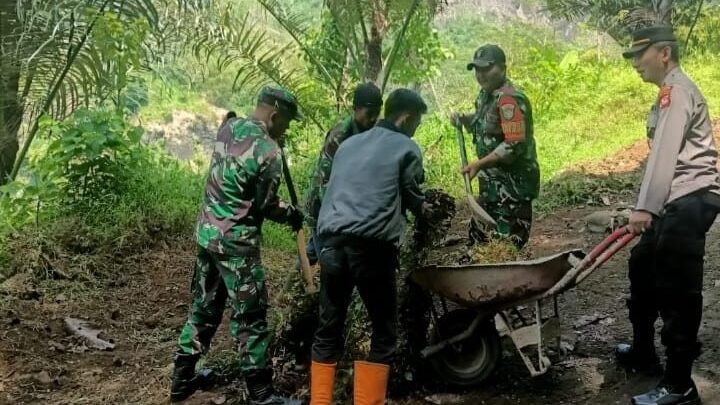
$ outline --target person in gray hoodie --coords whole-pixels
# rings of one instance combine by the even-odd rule
[[[408,89],[397,89],[389,95],[385,105],[384,118],[372,129],[354,136],[342,143],[337,151],[331,174],[318,217],[317,229],[321,244],[320,319],[312,350],[311,381],[311,404],[331,404],[336,364],[343,352],[343,330],[353,290],[357,288],[367,310],[372,326],[371,348],[367,361],[355,361],[354,404],[369,404],[384,403],[390,366],[397,345],[397,311],[396,272],[398,265],[398,245],[406,224],[405,214],[408,210],[417,216],[431,214],[431,208],[419,186],[424,180],[422,157],[418,145],[411,139],[427,110],[426,104],[418,94]]]

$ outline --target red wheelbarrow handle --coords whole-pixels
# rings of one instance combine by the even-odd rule
[[[601,265],[633,239],[636,235],[631,234],[628,228],[625,226],[616,230],[608,236],[602,241],[590,252],[588,256],[592,262],[598,262],[597,265]],[[612,244],[617,241],[618,243]]]
[[[564,275],[560,281],[542,295],[543,298],[551,296],[578,284],[625,246],[635,237],[627,227],[621,227],[609,235],[602,241],[582,260]]]
[[[590,259],[589,266],[585,269],[581,269],[581,272],[576,279],[576,284],[581,282],[586,277],[596,269],[602,265],[635,238],[635,235],[630,232],[627,226],[625,226],[618,229],[608,236],[593,249],[588,256]]]

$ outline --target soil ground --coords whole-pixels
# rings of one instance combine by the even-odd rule
[[[116,278],[91,287],[60,279],[33,285],[28,276],[21,274],[3,282],[0,306],[0,403],[86,404],[167,403],[171,358],[178,332],[185,319],[190,300],[189,287],[194,250],[192,242],[188,239],[169,242],[160,248],[117,259],[108,264]],[[627,290],[626,265],[629,249],[625,249],[579,286],[559,297],[563,339],[572,349],[565,357],[553,357],[554,364],[546,375],[531,378],[516,354],[506,344],[501,366],[485,385],[462,391],[443,389],[439,392],[425,392],[390,401],[397,404],[627,404],[632,395],[643,392],[655,383],[655,379],[628,374],[615,366],[612,357],[613,346],[631,335],[625,305]],[[720,404],[720,290],[720,226],[715,225],[708,236],[705,279],[704,314],[700,335],[705,350],[694,367],[694,376],[706,404]],[[601,240],[604,235],[587,233],[583,218],[596,210],[627,206],[633,200],[626,194],[612,194],[609,207],[585,206],[567,208],[536,218],[531,239],[531,255],[537,257],[573,248],[587,249]],[[64,317],[85,318],[102,333],[98,337],[114,342],[115,347],[111,352],[88,349],[64,330]],[[608,160],[585,168],[586,172],[602,175],[612,172],[637,170],[646,153],[646,145],[639,143]],[[235,384],[195,394],[187,403],[192,404],[244,403]],[[267,250],[263,259],[271,272],[292,266],[291,255]],[[213,351],[232,350],[226,319],[214,339]],[[453,232],[464,233],[464,229],[456,227]],[[282,364],[276,364],[276,370],[286,369]]]

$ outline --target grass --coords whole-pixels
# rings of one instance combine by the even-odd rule
[[[439,27],[445,46],[453,51],[455,58],[445,61],[440,68],[442,75],[423,88],[424,96],[430,101],[432,113],[419,129],[416,139],[424,150],[428,184],[434,187],[441,187],[456,195],[462,192],[461,178],[458,173],[459,161],[454,129],[447,123],[450,111],[471,112],[479,90],[473,74],[464,69],[476,46],[486,43],[497,43],[507,52],[509,77],[527,93],[533,105],[535,122],[535,136],[543,186],[547,185],[566,169],[611,156],[619,150],[645,138],[645,119],[657,91],[654,86],[643,82],[620,54],[620,47],[610,41],[599,51],[587,45],[595,43],[594,32],[581,33],[572,44],[561,42],[551,30],[523,24],[500,25],[493,21],[465,13]],[[689,55],[682,68],[695,80],[707,99],[713,119],[720,117],[720,73],[717,55]],[[539,201],[541,207],[557,207],[576,200],[564,197],[557,201],[545,201],[559,198],[556,194],[542,192]],[[580,189],[582,182],[572,182],[569,194],[574,190],[581,194],[589,191]],[[465,134],[469,160],[473,158],[470,134]]]
[[[598,51],[584,47],[588,40],[583,36],[574,44],[562,43],[549,30],[520,24],[501,26],[491,21],[463,14],[439,27],[444,43],[456,56],[439,66],[443,75],[421,89],[431,108],[415,138],[423,151],[427,186],[441,188],[456,196],[463,194],[455,130],[449,125],[448,116],[451,111],[470,111],[479,90],[472,74],[464,68],[477,44],[496,41],[506,49],[509,61],[509,73],[512,79],[527,90],[535,110],[535,133],[544,191],[538,201],[540,209],[551,209],[580,201],[599,188],[628,187],[627,180],[595,179],[590,182],[556,176],[565,170],[583,163],[606,158],[624,147],[644,138],[645,115],[656,93],[652,85],[644,84],[618,54],[616,44]],[[97,204],[89,211],[49,207],[42,201],[39,218],[30,200],[26,211],[12,210],[17,217],[11,229],[0,230],[0,265],[7,268],[14,257],[10,241],[24,229],[34,228],[37,235],[53,240],[58,231],[51,226],[62,226],[60,219],[74,218],[89,229],[96,244],[106,243],[119,248],[126,246],[150,246],[157,235],[191,235],[200,204],[207,165],[206,157],[187,163],[179,162],[153,151],[153,158],[140,171],[133,173],[126,189],[107,204]],[[138,113],[143,121],[168,121],[174,111],[185,110],[201,114],[211,114],[214,104],[242,112],[251,109],[252,101],[249,95],[228,90],[228,78],[212,73],[202,80],[195,80],[172,71],[163,80],[146,80],[149,103]],[[296,189],[302,198],[324,136],[309,123],[293,124],[287,150]],[[689,56],[683,64],[685,71],[695,80],[706,96],[714,118],[720,117],[720,70],[715,68],[720,60],[716,55]],[[267,221],[264,226],[264,246],[290,252],[296,250],[296,242],[288,227]],[[473,150],[469,134],[465,134],[466,148],[471,159]],[[43,142],[33,146],[32,156],[42,155]],[[287,201],[288,193],[282,184],[280,194]],[[335,122],[339,117],[327,117],[328,122]]]
[[[561,43],[547,30],[521,25],[502,27],[492,22],[463,15],[441,30],[441,35],[457,57],[441,65],[442,76],[421,91],[432,107],[415,137],[423,152],[427,188],[441,188],[457,197],[463,193],[455,131],[449,124],[448,115],[452,110],[470,111],[479,88],[465,66],[477,44],[496,38],[509,54],[510,74],[514,81],[526,88],[535,108],[535,133],[544,189],[536,205],[539,212],[547,212],[572,204],[581,204],[606,193],[633,189],[638,179],[630,175],[594,177],[564,171],[582,163],[606,158],[624,147],[644,138],[645,115],[656,93],[653,86],[643,83],[626,63],[608,49],[600,59],[578,47]],[[114,261],[142,250],[163,249],[162,239],[179,237],[190,241],[201,202],[208,162],[205,156],[190,162],[180,162],[151,147],[146,152],[148,159],[138,170],[129,173],[127,185],[103,202],[96,202],[90,206],[53,206],[40,197],[20,199],[25,209],[2,212],[3,202],[0,197],[0,223],[10,223],[10,227],[0,230],[0,281],[19,270],[32,269],[32,275],[51,296],[61,292],[71,300],[98,300],[105,282],[135,275],[113,274]],[[252,96],[228,90],[228,78],[212,75],[199,83],[180,77],[148,81],[149,104],[140,110],[141,121],[169,122],[174,111],[185,110],[201,115],[212,115],[214,106],[234,109],[242,114],[251,108]],[[289,267],[297,248],[295,237],[287,226],[266,221],[263,227],[263,246],[268,254],[269,280],[278,282],[273,294],[288,295],[273,314],[272,325],[276,326],[287,323],[286,312],[298,308],[297,292],[286,287],[287,279],[298,276]],[[287,151],[296,188],[302,198],[324,136],[307,122],[293,125]],[[697,56],[684,61],[684,68],[704,92],[714,118],[720,114],[720,73],[717,56]],[[477,260],[487,261],[513,260],[520,254],[510,246],[492,244],[474,252]],[[226,376],[233,376],[236,356],[234,352],[215,352],[207,361],[221,369]],[[367,341],[367,327],[355,326],[349,346],[361,351]],[[355,300],[350,324],[365,325],[360,308]],[[32,157],[42,156],[44,144],[40,142],[33,146]],[[466,149],[472,159],[473,150],[469,134],[465,134]],[[288,202],[286,186],[281,183],[280,196]],[[569,67],[563,62],[577,57],[578,63]],[[35,211],[36,202],[42,202],[40,212]],[[329,123],[339,117],[327,117]]]
[[[211,104],[204,98],[202,93],[198,92],[194,85],[183,80],[174,79],[164,80],[160,80],[156,78],[150,78],[148,81],[147,91],[150,102],[145,106],[140,109],[139,118],[145,122],[159,122],[168,123],[172,121],[172,113],[179,110],[190,111],[203,116],[211,116]]]

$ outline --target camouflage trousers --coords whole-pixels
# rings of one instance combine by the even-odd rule
[[[182,330],[178,341],[179,351],[188,354],[206,354],[212,339],[221,321],[228,298],[232,313],[230,323],[230,332],[236,341],[241,371],[246,371],[267,368],[267,349],[271,338],[266,318],[268,305],[268,300],[265,282],[265,270],[258,257],[227,256],[208,251],[202,247],[198,247],[193,284],[193,300],[188,319]]]
[[[497,223],[496,229],[489,231],[483,228],[483,226],[476,224],[474,220],[470,220],[469,235],[470,240],[475,243],[483,243],[490,237],[510,239],[518,248],[522,248],[528,242],[532,223],[532,201],[519,201],[491,202],[477,201]]]

